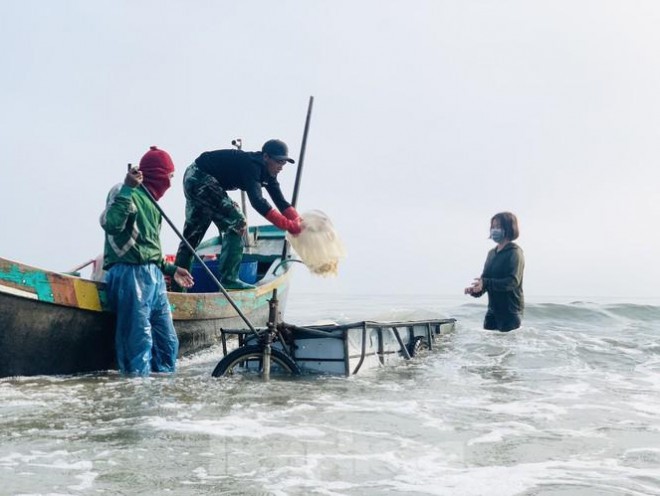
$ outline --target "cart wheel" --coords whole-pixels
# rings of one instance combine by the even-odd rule
[[[407,348],[411,358],[414,357],[424,351],[429,349],[427,343],[426,338],[420,336],[416,336],[413,341],[409,343]]]
[[[212,374],[213,377],[220,377],[237,373],[256,373],[260,374],[262,370],[263,352],[263,347],[259,345],[249,345],[237,348],[225,356],[216,366]],[[300,375],[300,370],[296,363],[287,355],[281,351],[276,349],[271,349],[271,374],[289,376],[296,375]]]

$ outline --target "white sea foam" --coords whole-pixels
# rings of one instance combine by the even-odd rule
[[[46,468],[61,470],[90,470],[93,465],[90,461],[86,461],[66,462],[63,458],[55,459],[52,463],[40,463],[30,462],[29,464],[30,466]]]
[[[538,429],[528,424],[517,422],[508,422],[499,425],[496,429],[491,430],[485,434],[468,440],[467,444],[470,445],[481,443],[493,443],[502,441],[515,436],[525,436],[539,431]]]
[[[486,407],[489,411],[500,414],[504,414],[520,418],[531,418],[549,420],[554,420],[559,416],[567,414],[568,410],[564,407],[545,402],[536,401],[526,402],[513,401],[505,404],[491,404]]]
[[[80,480],[80,483],[76,485],[70,485],[68,488],[77,491],[83,491],[92,488],[94,480],[98,477],[98,473],[90,471],[82,474],[76,475],[75,477]]]
[[[484,305],[464,305],[447,314],[462,318],[455,332],[438,340],[435,350],[410,362],[352,377],[305,377],[294,380],[218,380],[209,376],[221,353],[219,348],[182,361],[176,375],[128,380],[116,374],[61,378],[26,378],[0,381],[0,477],[8,494],[132,494],[195,494],[206,493],[364,495],[392,494],[490,496],[534,493],[660,495],[657,469],[660,464],[660,361],[655,337],[660,326],[660,308],[577,304],[529,305],[524,328],[506,335],[481,330]],[[437,300],[395,297],[388,300],[339,298],[323,309],[311,298],[308,317],[362,320],[366,308],[371,315],[416,308],[436,312]],[[411,310],[411,319],[425,314]]]
[[[316,428],[269,425],[265,425],[257,419],[240,416],[229,416],[219,420],[174,421],[161,418],[153,418],[148,420],[147,425],[160,430],[207,434],[215,436],[234,438],[263,438],[269,436],[279,436],[293,438],[299,438],[320,437],[324,436],[324,432]]]

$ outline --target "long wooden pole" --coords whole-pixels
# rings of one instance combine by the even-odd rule
[[[310,96],[308,107],[302,142],[299,160],[292,199],[292,205],[296,207],[299,192],[304,160],[306,150],[307,140],[310,124],[313,105],[314,97]]]
[[[302,174],[306,149],[307,141],[310,125],[312,111],[313,107],[314,97],[310,95],[308,106],[302,141],[301,148],[296,175],[292,200],[291,204],[296,207],[298,198]],[[285,239],[282,255],[282,262],[284,262],[287,255],[289,244]]]
[[[179,238],[191,252],[196,260],[200,263],[202,267],[210,277],[213,282],[217,285],[220,290],[227,299],[231,305],[246,324],[250,330],[256,334],[256,330],[249,320],[240,309],[220,282],[186,239],[179,231],[154,198],[144,184],[140,184],[140,187],[146,194]]]

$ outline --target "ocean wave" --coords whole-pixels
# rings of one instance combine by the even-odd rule
[[[598,324],[636,322],[651,323],[660,322],[660,306],[635,304],[602,304],[577,301],[569,303],[527,303],[524,312],[524,318],[527,323],[534,322],[545,322],[583,324]],[[459,306],[449,312],[452,317],[467,319],[482,318],[486,310],[485,305],[471,303]]]

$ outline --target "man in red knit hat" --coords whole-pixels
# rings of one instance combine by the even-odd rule
[[[148,375],[152,372],[175,372],[178,349],[178,340],[174,327],[163,274],[171,276],[181,286],[187,288],[193,286],[193,279],[188,270],[164,262],[160,242],[161,214],[147,194],[139,187],[142,183],[156,200],[160,199],[170,186],[174,171],[174,165],[168,153],[154,146],[141,158],[139,169],[129,170],[122,184],[116,185],[110,192],[100,221],[105,233],[104,268],[106,272],[106,293],[110,307],[116,312],[117,318],[115,342],[118,369],[123,373],[133,375]]]

